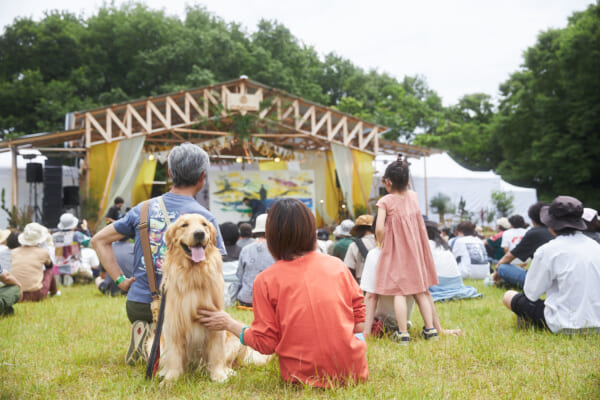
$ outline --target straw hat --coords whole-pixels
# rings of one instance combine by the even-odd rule
[[[23,232],[18,236],[18,240],[21,245],[26,246],[36,246],[42,243],[51,241],[51,236],[47,228],[42,225],[38,223],[31,223],[26,225]]]
[[[61,215],[59,223],[57,227],[61,230],[70,230],[76,228],[78,223],[78,218],[77,218],[73,215],[69,213],[65,213]]]
[[[374,217],[371,215],[366,214],[368,215],[362,215],[357,218],[353,227],[350,231],[351,236],[357,236],[357,230],[358,230],[360,226],[366,226],[370,228],[371,228],[373,223]]]

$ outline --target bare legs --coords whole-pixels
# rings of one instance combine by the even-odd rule
[[[365,295],[365,301],[364,299],[365,304],[366,312],[364,332],[365,337],[371,335],[371,330],[374,319],[377,306],[378,296],[377,294],[373,293],[366,292]]]

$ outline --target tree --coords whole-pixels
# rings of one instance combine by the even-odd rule
[[[454,206],[452,205],[450,197],[442,193],[439,193],[431,199],[429,205],[435,213],[439,214],[440,218],[440,223],[444,223],[446,214],[454,212]]]
[[[600,208],[600,165],[597,161],[597,152],[600,146],[600,76],[597,71],[600,60],[598,45],[600,41],[600,3],[596,3],[583,12],[576,13],[570,18],[567,28],[549,30],[539,35],[536,45],[526,51],[522,70],[515,72],[501,87],[502,96],[497,117],[492,128],[494,136],[502,149],[503,159],[499,164],[498,171],[510,181],[517,184],[535,185],[542,198],[550,199],[559,194],[570,194],[580,199],[589,207]]]
[[[514,196],[505,192],[499,191],[492,191],[491,197],[492,203],[493,203],[498,214],[502,217],[506,217],[510,216],[514,208],[513,204]]]

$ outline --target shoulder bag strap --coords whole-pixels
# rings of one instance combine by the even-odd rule
[[[161,195],[161,197],[158,198],[158,202],[162,213],[165,219],[165,220],[167,227],[171,224],[171,222],[163,200]]]
[[[157,300],[160,298],[156,283],[155,273],[149,240],[148,225],[148,212],[150,200],[143,202],[141,207],[140,222],[138,227],[143,255],[146,268],[150,291],[153,299]]]
[[[356,243],[359,250],[364,260],[366,258],[368,251],[368,250],[363,242],[361,238],[357,238],[353,241]]]

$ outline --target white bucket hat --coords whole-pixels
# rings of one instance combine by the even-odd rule
[[[77,218],[73,215],[69,213],[65,213],[61,215],[60,220],[57,226],[59,230],[70,230],[76,228],[78,223],[78,218]]]
[[[346,219],[341,222],[335,229],[333,233],[334,237],[348,237],[352,236],[351,231],[354,226],[355,225],[353,221],[349,219]]]
[[[255,228],[253,229],[253,233],[265,233],[266,222],[267,218],[267,214],[261,214],[257,216],[255,223]]]
[[[31,223],[26,225],[23,232],[18,236],[18,240],[21,245],[26,246],[36,246],[40,244],[45,242],[51,245],[52,241],[51,236],[47,228],[42,225],[38,223]]]

